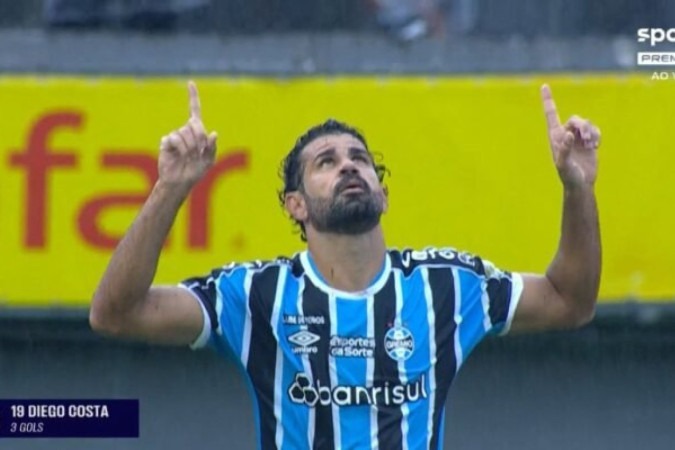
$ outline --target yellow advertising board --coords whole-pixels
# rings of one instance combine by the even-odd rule
[[[300,133],[331,116],[363,129],[373,150],[382,154],[389,169],[390,209],[383,222],[390,247],[452,246],[477,253],[507,270],[542,272],[556,250],[560,227],[561,189],[549,152],[539,92],[541,82],[550,82],[563,119],[575,113],[589,118],[603,130],[598,188],[604,255],[601,297],[605,302],[632,299],[654,301],[675,299],[675,278],[670,274],[675,262],[675,189],[672,185],[675,154],[670,138],[673,128],[675,83],[649,80],[646,75],[569,77],[561,75],[542,78],[354,78],[277,80],[269,79],[197,79],[206,126],[219,132],[218,163],[184,205],[163,252],[156,282],[171,284],[229,262],[271,258],[299,250],[304,246],[277,202],[278,165]],[[15,306],[61,305],[86,307],[118,239],[126,231],[156,177],[157,146],[162,135],[182,125],[189,115],[185,79],[6,77],[0,79],[0,256],[0,301]]]

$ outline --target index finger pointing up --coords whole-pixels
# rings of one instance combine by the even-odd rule
[[[556,128],[561,126],[560,121],[555,103],[553,99],[552,94],[550,87],[545,83],[541,88],[541,96],[543,104],[545,116],[546,116],[547,127],[550,129]]]
[[[201,119],[201,108],[199,96],[198,91],[196,85],[193,81],[189,81],[188,84],[189,96],[190,114],[191,118]]]

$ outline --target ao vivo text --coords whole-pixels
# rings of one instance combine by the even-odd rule
[[[25,148],[10,150],[8,161],[10,169],[24,171],[23,202],[25,209],[22,220],[23,244],[27,249],[43,249],[47,247],[49,226],[48,207],[52,193],[49,181],[51,175],[58,170],[65,175],[76,170],[80,164],[80,157],[74,149],[50,149],[49,144],[54,134],[61,132],[80,132],[84,125],[84,112],[75,110],[65,110],[42,114],[31,125],[27,134]],[[100,153],[99,167],[103,170],[124,170],[136,172],[147,181],[147,189],[143,192],[102,192],[83,201],[78,207],[76,224],[79,236],[88,245],[102,249],[113,249],[121,237],[113,235],[102,227],[100,218],[108,211],[118,208],[141,207],[158,177],[157,162],[157,153],[144,150],[123,148],[103,148]],[[248,170],[250,151],[244,147],[225,150],[207,174],[192,191],[186,203],[187,215],[187,247],[191,249],[206,249],[208,245],[208,206],[214,186],[217,180],[231,173]]]

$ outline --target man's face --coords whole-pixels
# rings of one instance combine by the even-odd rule
[[[386,196],[378,179],[371,156],[361,141],[349,134],[333,134],[323,136],[312,141],[302,151],[303,182],[299,193],[302,199],[298,219],[320,232],[325,232],[354,235],[369,231],[379,223],[380,217],[386,209]]]

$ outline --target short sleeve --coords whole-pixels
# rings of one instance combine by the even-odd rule
[[[523,289],[523,282],[520,274],[500,270],[491,262],[483,259],[477,258],[478,271],[483,273],[484,280],[482,284],[482,293],[487,302],[487,314],[490,325],[489,334],[497,334],[504,335],[508,333]]]
[[[209,275],[189,278],[181,282],[180,286],[188,290],[196,297],[200,304],[204,315],[204,329],[190,347],[196,349],[208,346],[222,352],[233,352],[237,354],[241,346],[242,337],[244,332],[243,326],[245,322],[247,301],[251,278],[250,267],[243,265],[231,265],[226,267],[213,270]]]

